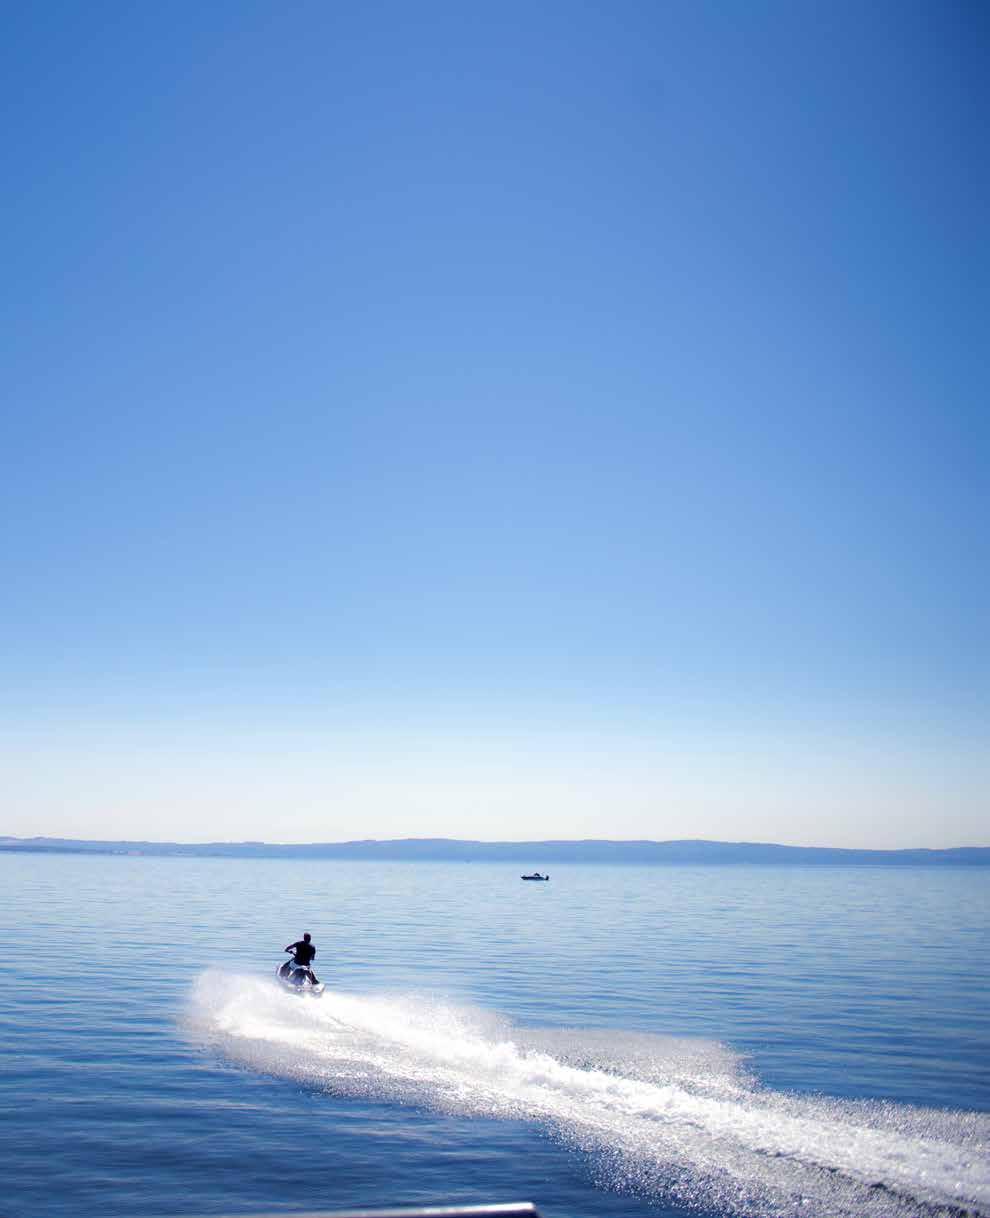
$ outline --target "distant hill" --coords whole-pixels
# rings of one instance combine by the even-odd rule
[[[503,861],[535,866],[553,862],[649,864],[766,864],[892,866],[990,866],[990,847],[932,849],[875,850],[790,846],[762,843],[691,840],[664,841],[556,840],[524,842],[486,842],[439,838],[413,838],[286,845],[252,841],[183,844],[167,842],[123,841],[95,841],[44,837],[22,838],[0,836],[0,852],[41,852],[193,857],[336,859],[396,861],[409,860],[450,861]]]

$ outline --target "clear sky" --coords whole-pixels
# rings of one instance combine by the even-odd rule
[[[329,840],[387,836],[717,838],[860,846],[988,844],[988,710],[988,11],[982,2],[438,3],[55,3],[7,6],[0,56],[5,182],[2,245],[2,834],[173,839]]]

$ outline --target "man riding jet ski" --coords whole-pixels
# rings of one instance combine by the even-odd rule
[[[293,953],[293,958],[283,963],[277,970],[277,978],[290,989],[318,994],[323,993],[324,985],[317,978],[311,967],[316,951],[311,942],[311,933],[305,932],[302,940],[289,945],[283,950]]]

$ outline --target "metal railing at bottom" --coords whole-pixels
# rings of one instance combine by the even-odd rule
[[[253,1215],[249,1218],[540,1218],[538,1210],[530,1202],[515,1202],[484,1205],[469,1205],[406,1207],[378,1209],[291,1212],[263,1215]]]

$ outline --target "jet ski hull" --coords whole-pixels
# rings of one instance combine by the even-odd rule
[[[316,982],[315,984],[306,978],[301,978],[297,975],[305,970],[290,967],[286,972],[286,965],[282,964],[276,970],[276,979],[279,985],[290,993],[299,996],[319,997],[325,992],[325,986],[323,982]]]

